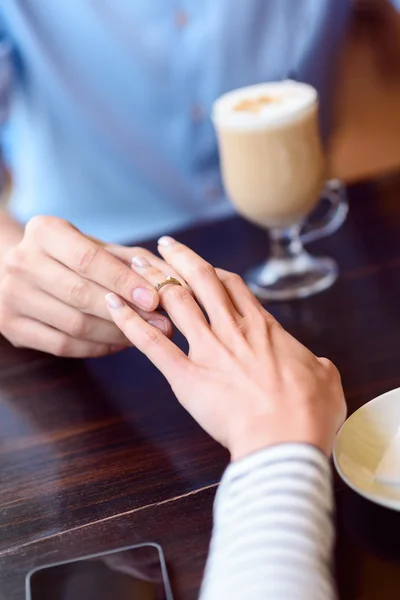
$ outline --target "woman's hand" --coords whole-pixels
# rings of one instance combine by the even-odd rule
[[[270,445],[285,442],[302,442],[315,445],[328,455],[332,450],[335,434],[345,418],[346,408],[339,373],[329,360],[316,357],[281,327],[278,323],[259,303],[238,275],[214,268],[188,248],[170,238],[160,238],[159,250],[164,259],[186,280],[208,317],[208,322],[197,302],[185,288],[175,285],[167,285],[160,290],[161,302],[171,319],[188,340],[190,349],[188,357],[159,331],[146,322],[115,294],[107,295],[107,304],[113,319],[124,333],[164,374],[180,402],[209,434],[230,450],[233,461]],[[139,274],[153,285],[165,279],[164,274],[148,262],[144,256],[134,259],[134,267]]]
[[[129,249],[116,246],[107,247],[102,243],[86,236],[69,223],[59,218],[39,216],[31,220],[25,228],[18,243],[7,250],[2,259],[0,279],[0,331],[13,345],[36,349],[60,356],[77,357],[97,356],[115,351],[129,345],[128,340],[112,321],[104,304],[104,295],[110,291],[116,292],[137,309],[138,313],[158,327],[168,336],[172,333],[171,323],[165,316],[153,312],[159,302],[158,295],[151,284],[131,269],[130,260],[140,249]],[[162,267],[163,262],[147,253],[154,260]]]

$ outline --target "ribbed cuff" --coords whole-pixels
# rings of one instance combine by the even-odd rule
[[[248,487],[250,482],[257,486],[257,479],[273,478],[277,475],[290,477],[294,475],[300,477],[306,482],[308,477],[312,482],[317,480],[322,492],[326,497],[326,506],[328,510],[333,511],[332,482],[332,476],[329,461],[325,455],[319,449],[312,445],[297,443],[283,443],[258,451],[230,465],[225,471],[218,490],[214,509],[216,514],[219,505],[227,495],[240,493],[242,486]]]
[[[216,498],[214,512],[214,528],[201,599],[205,600],[262,598],[280,600],[328,600],[335,598],[335,589],[331,575],[331,564],[334,536],[334,527],[332,518],[333,502],[331,471],[328,459],[317,448],[303,444],[281,444],[258,452],[230,465],[224,475]]]

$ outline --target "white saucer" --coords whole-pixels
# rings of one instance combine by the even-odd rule
[[[375,481],[375,472],[389,444],[396,434],[400,424],[400,387],[378,397],[366,404],[358,410],[344,423],[337,436],[335,444],[333,457],[336,468],[343,480],[355,491],[372,501],[392,509],[400,511],[400,485],[396,486],[388,485]]]

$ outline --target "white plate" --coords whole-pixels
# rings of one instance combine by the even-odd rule
[[[400,387],[378,397],[366,404],[358,410],[344,423],[337,436],[335,444],[333,457],[336,468],[341,477],[350,487],[363,496],[377,503],[392,509],[400,511],[400,485],[396,486],[386,485],[375,481],[374,473],[388,446],[396,434],[400,424]]]

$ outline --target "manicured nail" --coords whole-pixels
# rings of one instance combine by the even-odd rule
[[[155,298],[155,290],[153,291],[147,288],[137,288],[133,290],[132,297],[134,303],[140,308],[146,310],[150,310],[154,306]]]
[[[176,243],[176,241],[174,238],[167,236],[162,236],[158,241],[158,245],[163,247],[167,247],[172,245]]]
[[[148,321],[151,325],[155,327],[161,331],[166,335],[169,333],[169,328],[168,324],[165,320],[161,319],[152,319]]]
[[[105,296],[105,298],[106,302],[109,307],[114,310],[121,309],[125,304],[121,298],[115,294],[114,293],[110,293]]]
[[[137,267],[141,268],[145,268],[151,266],[150,262],[144,257],[140,256],[134,256],[132,260],[132,264]]]

